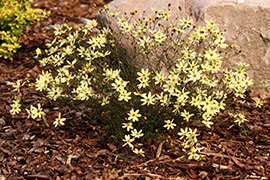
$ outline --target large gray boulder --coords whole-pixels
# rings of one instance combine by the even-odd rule
[[[142,13],[137,14],[138,17],[148,16],[153,14],[151,8],[166,10],[170,3],[171,13],[171,20],[190,16],[196,21],[196,24],[202,24],[207,20],[214,18],[219,25],[221,30],[226,31],[225,36],[230,43],[234,44],[237,50],[241,52],[237,55],[223,62],[226,66],[230,67],[237,62],[244,62],[250,64],[248,71],[249,76],[254,79],[254,83],[253,90],[257,90],[261,91],[270,92],[270,0],[115,0],[110,3],[112,13],[113,11],[129,12],[133,11],[136,6]],[[106,19],[104,15],[98,15],[97,18],[100,22],[104,24]]]

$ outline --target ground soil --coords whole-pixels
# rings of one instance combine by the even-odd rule
[[[11,116],[9,112],[13,94],[11,84],[18,79],[24,79],[28,74],[32,75],[41,71],[39,65],[33,57],[37,47],[45,48],[45,44],[54,39],[52,25],[57,24],[67,23],[75,27],[82,24],[82,18],[93,19],[97,9],[108,2],[101,0],[37,0],[32,3],[33,7],[51,11],[51,16],[47,19],[34,24],[25,30],[24,34],[21,38],[22,47],[14,57],[14,61],[0,60],[0,180],[7,179],[17,180],[22,179],[97,179],[175,179],[268,179],[270,175],[270,97],[256,92],[250,92],[247,97],[247,102],[241,110],[249,121],[246,125],[247,134],[231,123],[229,118],[225,117],[218,119],[223,122],[216,125],[211,129],[202,129],[199,141],[205,148],[204,152],[207,157],[200,161],[188,160],[186,155],[182,150],[180,141],[176,138],[171,138],[147,141],[147,152],[144,158],[136,156],[123,147],[121,142],[117,142],[112,138],[104,138],[102,128],[96,129],[89,123],[76,117],[59,128],[55,128],[52,124],[56,115],[53,108],[47,107],[46,112],[52,112],[50,116],[40,121],[30,120],[23,116]],[[29,97],[28,103],[39,99],[39,94],[28,90],[24,90],[25,96]],[[259,96],[263,99],[264,107],[260,109],[255,107],[253,98]]]

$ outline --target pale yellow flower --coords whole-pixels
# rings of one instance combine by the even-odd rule
[[[199,160],[201,156],[198,154],[199,150],[200,149],[196,147],[192,147],[189,153],[187,154],[189,155],[188,158],[189,159]]]
[[[166,94],[164,96],[164,92],[161,92],[159,96],[159,94],[156,95],[156,99],[159,100],[162,106],[168,106],[170,103],[170,96]]]
[[[188,142],[192,143],[190,144],[195,144],[197,141],[197,136],[199,136],[199,134],[197,134],[197,130],[196,127],[193,131],[190,127],[189,130],[186,136],[188,140]]]
[[[207,38],[208,34],[208,33],[205,27],[203,27],[199,26],[197,29],[197,31],[196,31],[198,35],[198,37],[200,40],[205,39]]]
[[[136,149],[133,150],[134,153],[140,155],[144,157],[144,153],[143,149],[134,148]]]
[[[105,105],[110,103],[109,99],[111,98],[108,96],[104,96],[106,97],[103,97],[101,102],[101,106],[105,106]]]
[[[15,85],[12,86],[14,87],[16,91],[20,92],[20,89],[23,85],[24,87],[25,82],[22,83],[22,80],[17,80]]]
[[[134,128],[133,127],[133,126],[132,122],[128,122],[126,123],[122,123],[122,128],[126,128],[128,132],[129,131]]]
[[[30,105],[30,109],[24,109],[26,110],[28,115],[27,118],[30,118],[31,117],[32,119],[35,113],[36,108],[34,106]]]
[[[22,111],[21,110],[20,106],[21,108],[20,99],[18,98],[12,101],[14,103],[10,105],[12,108],[10,111],[10,113],[14,115],[15,114],[17,114]]]
[[[189,112],[184,109],[183,113],[182,111],[180,115],[185,119],[183,120],[190,121],[190,119],[193,115],[194,117],[194,114],[190,114]]]
[[[194,82],[195,82],[200,79],[202,75],[200,70],[199,72],[197,69],[193,69],[195,70],[189,71],[188,77],[189,79],[187,80]]]
[[[63,91],[63,89],[59,87],[53,87],[49,89],[48,88],[48,93],[47,97],[52,100],[56,101],[61,95]]]
[[[125,139],[122,140],[126,143],[123,145],[123,147],[127,145],[132,148],[133,148],[133,144],[132,143],[135,139],[130,137],[130,135],[125,135]]]
[[[181,128],[179,133],[177,134],[181,137],[179,138],[182,139],[186,137],[189,131],[190,130],[186,127],[185,129]]]
[[[119,101],[123,101],[123,100],[127,102],[131,99],[130,94],[131,96],[131,92],[127,92],[127,90],[122,90],[120,93],[118,100]]]
[[[148,87],[149,85],[149,78],[144,78],[140,80],[140,84],[137,85],[137,86],[139,89]]]
[[[182,28],[185,28],[190,27],[193,21],[192,22],[192,18],[191,20],[189,16],[186,18],[184,18],[180,20],[180,25],[184,27]]]
[[[148,78],[150,74],[149,69],[141,69],[141,72],[139,72],[136,74],[140,77],[136,78],[139,80],[146,79]]]
[[[262,99],[257,99],[256,102],[256,107],[261,108],[262,108],[263,104],[264,105],[262,101],[260,100]]]
[[[143,135],[142,130],[138,131],[136,130],[138,129],[132,129],[131,132],[131,136],[133,136],[135,138],[139,138],[143,136],[144,134]]]
[[[120,30],[122,30],[122,32],[126,33],[131,31],[133,28],[132,24],[127,24],[129,23],[125,22],[121,24]]]
[[[141,101],[143,102],[142,105],[154,105],[155,103],[155,95],[152,95],[150,91],[148,94],[144,93],[143,95],[142,93],[142,97]]]
[[[36,86],[36,90],[41,91],[42,91],[47,88],[49,83],[52,82],[53,78],[51,74],[52,73],[50,73],[47,71],[44,72],[43,70],[41,75],[40,73],[38,80],[37,78],[35,85]]]
[[[65,122],[66,118],[61,118],[61,113],[59,113],[58,116],[58,118],[56,118],[53,124],[55,125],[56,128],[58,125],[64,125],[64,120]]]
[[[44,115],[46,114],[42,111],[44,110],[42,109],[40,104],[38,104],[38,107],[34,110],[32,118],[34,119],[38,117],[39,118],[40,118]]]
[[[164,81],[166,77],[166,76],[163,71],[159,72],[156,72],[156,76],[154,77],[155,81],[155,84],[157,85],[160,84],[161,86]]]
[[[179,73],[183,72],[186,73],[188,69],[189,70],[188,66],[187,68],[188,64],[186,62],[182,61],[181,61],[176,64],[176,68]]]
[[[211,125],[215,124],[214,123],[207,119],[204,119],[202,122],[206,127],[211,128]]]
[[[139,39],[138,44],[139,45],[144,48],[147,48],[151,42],[152,40],[151,41],[150,37],[144,36],[143,37]]]
[[[176,124],[172,122],[175,120],[164,120],[165,124],[166,123],[163,127],[167,128],[167,130],[171,129],[175,129],[173,128],[177,125]]]
[[[237,119],[233,122],[238,123],[239,127],[240,126],[246,121],[248,121],[243,114],[238,114],[234,117]]]
[[[133,107],[128,114],[129,115],[128,120],[130,120],[134,122],[139,121],[139,118],[143,115],[139,114],[139,110],[138,109],[134,111]]]

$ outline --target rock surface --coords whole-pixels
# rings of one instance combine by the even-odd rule
[[[136,6],[143,13],[138,17],[147,16],[153,14],[151,8],[167,10],[169,4],[171,4],[171,20],[188,16],[189,14],[196,22],[196,24],[202,24],[207,20],[214,18],[219,25],[221,30],[226,31],[225,35],[228,41],[233,44],[241,53],[225,61],[224,64],[229,67],[236,62],[244,62],[250,64],[248,71],[249,76],[254,79],[255,82],[252,90],[256,90],[270,92],[270,1],[262,0],[182,0],[115,0],[110,3],[112,12],[118,11],[125,12],[132,12]],[[98,20],[104,23],[104,16],[98,15]]]

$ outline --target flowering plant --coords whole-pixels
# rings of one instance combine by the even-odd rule
[[[38,48],[36,58],[41,58],[40,63],[45,69],[34,82],[30,82],[31,86],[43,93],[51,101],[64,102],[87,114],[86,107],[91,107],[91,111],[96,115],[103,114],[101,121],[109,125],[114,135],[123,139],[123,146],[128,146],[136,154],[144,155],[142,144],[145,137],[150,137],[158,133],[173,133],[177,132],[183,142],[182,147],[189,150],[189,159],[198,159],[204,156],[198,153],[203,149],[197,146],[198,129],[191,128],[191,122],[200,123],[210,129],[215,122],[215,117],[227,107],[229,111],[230,105],[244,102],[245,92],[253,82],[248,76],[244,68],[249,65],[242,63],[238,63],[236,68],[231,70],[223,68],[220,50],[229,49],[224,36],[213,19],[207,21],[205,26],[194,27],[190,18],[183,18],[178,23],[156,26],[168,21],[171,11],[154,10],[155,17],[131,20],[132,18],[109,12],[107,7],[101,11],[109,17],[116,18],[121,32],[117,33],[108,28],[95,29],[98,25],[95,20],[73,32],[71,27],[67,25],[61,25],[54,30],[57,38],[47,45],[48,49],[44,53]],[[44,115],[40,103],[36,107],[31,105],[27,111],[29,118],[39,118]],[[11,113],[15,114],[21,111],[20,97],[13,101]],[[133,49],[127,53],[121,46],[124,37],[127,37]],[[239,114],[232,115],[238,125],[242,125],[246,120],[244,116]],[[63,125],[68,118],[61,118],[61,112],[55,122],[54,126]],[[145,63],[139,68],[136,64],[143,59]],[[15,86],[18,91],[22,85],[19,80]],[[137,8],[131,15],[138,13]]]
[[[23,32],[23,28],[28,26],[36,21],[42,20],[48,16],[49,16],[50,12],[46,12],[40,9],[32,9],[29,0],[1,0],[0,3],[0,58],[9,59],[13,60],[12,59],[12,57],[18,48],[20,48],[19,39]]]

